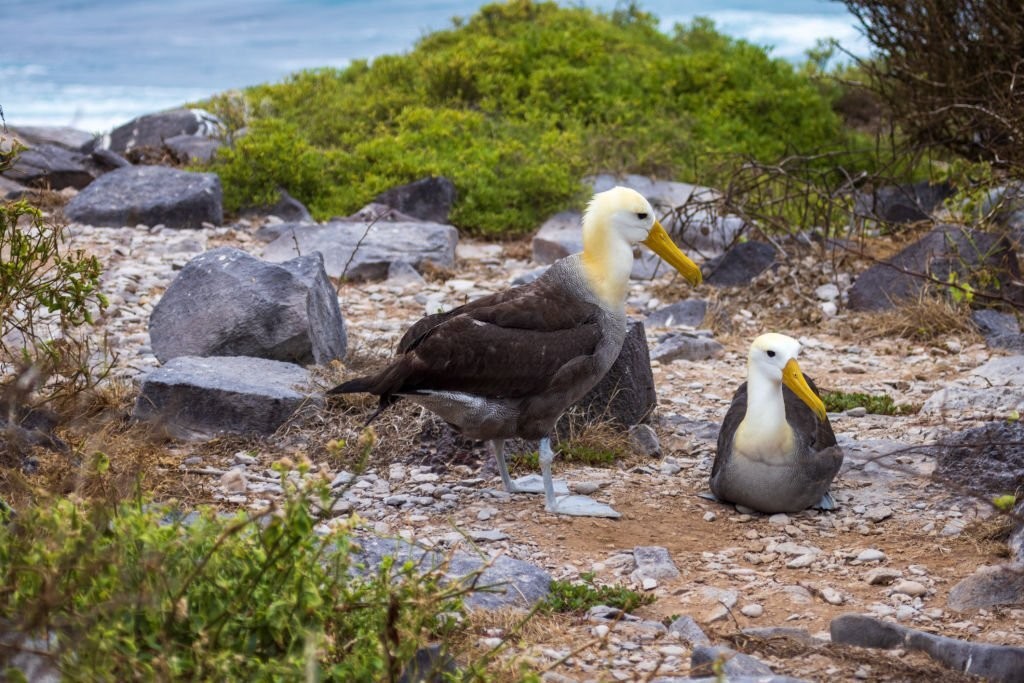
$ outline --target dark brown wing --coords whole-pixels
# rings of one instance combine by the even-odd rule
[[[836,438],[828,420],[821,421],[810,408],[788,388],[783,385],[783,396],[787,419],[801,444],[805,444],[812,453],[836,445]],[[712,469],[711,478],[713,479],[721,468],[727,456],[723,455],[731,451],[733,438],[738,427],[745,417],[747,405],[747,384],[745,381],[736,391],[722,424],[718,437],[716,455]],[[804,378],[814,393],[820,397],[820,392],[812,379],[805,374]]]
[[[414,324],[399,343],[401,358],[368,383],[368,391],[379,395],[430,390],[453,390],[495,398],[512,398],[541,394],[564,366],[593,354],[601,338],[597,305],[583,302],[554,285],[537,282],[480,299],[446,313],[429,316]]]

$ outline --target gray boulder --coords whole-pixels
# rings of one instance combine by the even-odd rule
[[[1011,313],[1002,312],[992,309],[978,309],[971,313],[972,320],[984,338],[987,345],[992,348],[1001,348],[1019,352],[1024,351],[1024,337],[1021,333],[1020,326],[1016,316]]]
[[[1024,426],[1019,422],[997,421],[967,430],[951,437],[939,446],[933,478],[958,493],[974,494],[988,500],[997,495],[1012,494],[1024,486]]]
[[[419,220],[444,224],[448,224],[451,209],[457,198],[457,192],[454,183],[446,177],[429,177],[405,185],[392,188],[377,196],[375,202],[393,208],[402,213]]]
[[[166,140],[183,135],[203,137],[215,137],[223,134],[224,126],[218,118],[204,110],[180,108],[141,116],[115,129],[108,134],[96,140],[95,148],[107,148],[123,155],[135,149],[148,148],[162,149]]]
[[[69,150],[80,151],[95,139],[95,135],[85,131],[69,127],[57,126],[19,126],[12,129],[15,135],[29,146],[38,145],[56,145]]]
[[[191,134],[181,134],[164,139],[163,144],[173,153],[180,163],[209,163],[224,145],[220,140],[216,138],[199,136]]]
[[[557,428],[559,434],[567,434],[571,432],[573,420],[580,419],[585,423],[611,421],[627,427],[646,421],[655,407],[657,399],[643,323],[632,319],[628,322],[626,337],[619,355],[613,365],[599,383],[578,402],[560,419]]]
[[[321,255],[317,252],[279,264],[265,262],[237,249],[223,247],[204,253],[188,262],[171,283],[151,314],[149,328],[154,353],[162,363],[179,356],[250,356],[300,364],[324,364],[344,357],[347,349],[346,325],[339,308],[336,294],[324,270]]]
[[[534,565],[502,555],[490,560],[460,551],[447,556],[420,548],[403,540],[370,537],[359,540],[356,555],[364,565],[366,571],[375,572],[385,557],[394,557],[397,565],[409,560],[426,572],[441,567],[447,559],[446,576],[448,581],[457,583],[474,588],[464,603],[470,608],[492,610],[510,607],[527,610],[548,595],[551,581],[550,575]]]
[[[135,404],[133,416],[136,420],[158,424],[174,437],[187,439],[229,434],[270,434],[287,421],[301,406],[322,406],[323,400],[319,391],[312,389],[310,374],[300,366],[265,359],[245,357],[217,357],[203,358],[183,356],[172,359],[164,366],[150,372],[143,378],[140,394]]]
[[[113,227],[162,224],[170,228],[201,228],[203,223],[218,225],[223,221],[222,192],[219,176],[211,173],[195,173],[158,166],[132,166],[115,170],[102,176],[69,201],[64,212],[70,220],[85,224]]]
[[[350,280],[381,280],[386,278],[391,262],[404,261],[419,269],[425,261],[448,269],[454,265],[458,232],[453,226],[428,222],[379,222],[369,225],[363,222],[336,221],[320,225],[298,225],[268,244],[263,250],[263,258],[273,262],[280,262],[317,251],[324,255],[324,264],[327,274],[335,278],[345,277]]]
[[[857,311],[892,309],[900,300],[915,299],[927,288],[932,289],[939,285],[929,285],[929,278],[945,284],[953,274],[957,282],[968,283],[977,288],[997,293],[1001,291],[1013,299],[1019,298],[1019,293],[1004,286],[1020,279],[1020,269],[1010,241],[1004,236],[953,225],[940,225],[886,261],[875,264],[859,275],[848,293],[849,309]],[[986,283],[976,282],[979,271],[986,273]]]
[[[881,187],[869,194],[864,192],[855,198],[854,209],[856,215],[889,223],[909,223],[928,219],[932,213],[943,201],[954,193],[953,188],[947,183],[930,184],[927,180],[913,184]]]
[[[1024,605],[1024,564],[1006,564],[980,568],[973,574],[966,577],[950,590],[947,600],[948,608],[957,611],[965,611],[977,609],[987,609],[997,606]]]
[[[967,674],[980,676],[988,680],[1008,683],[1024,680],[1024,648],[975,643],[931,634],[863,615],[853,614],[844,614],[832,620],[830,627],[832,642],[864,647],[887,649],[901,648],[907,650],[924,652],[933,659],[954,670]]]
[[[103,170],[92,160],[91,156],[51,144],[42,144],[23,151],[16,159],[12,166],[3,172],[4,176],[21,184],[58,190],[70,187],[81,190],[102,174]]]
[[[702,269],[707,283],[720,287],[729,286],[744,286],[750,283],[755,277],[775,263],[776,257],[775,249],[769,244],[756,241],[748,241],[736,244],[721,256],[707,262]]]
[[[672,327],[676,326],[699,327],[705,318],[707,311],[707,301],[699,299],[688,299],[667,305],[648,315],[645,319],[645,325],[649,327]]]

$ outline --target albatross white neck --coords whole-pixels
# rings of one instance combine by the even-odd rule
[[[583,232],[583,249],[582,263],[588,284],[608,310],[623,311],[633,262],[633,251],[632,246],[604,226],[585,224]]]
[[[793,430],[787,422],[781,380],[769,376],[752,359],[748,364],[747,399],[747,408],[745,416],[738,428],[733,442],[737,449],[745,453],[767,455],[774,453],[787,454],[791,452],[794,445]]]

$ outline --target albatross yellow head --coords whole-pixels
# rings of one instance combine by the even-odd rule
[[[800,343],[795,339],[786,335],[775,333],[767,333],[756,338],[751,346],[748,358],[748,374],[759,373],[778,384],[780,382],[791,390],[823,420],[827,418],[825,405],[808,384],[796,360],[800,350]]]
[[[702,278],[700,268],[676,246],[655,216],[651,204],[639,193],[629,188],[619,186],[594,195],[588,206],[583,219],[583,262],[591,285],[606,302],[622,304],[633,260],[632,246],[640,242],[648,247],[695,285],[701,284]]]

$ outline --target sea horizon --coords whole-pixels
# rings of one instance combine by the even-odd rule
[[[7,126],[68,126],[101,134],[138,116],[193,102],[230,90],[279,81],[302,69],[346,66],[355,60],[409,52],[424,35],[451,27],[453,17],[469,18],[486,3],[475,0],[250,0],[244,3],[228,0],[7,0],[0,4],[0,25],[18,28],[5,34],[5,49],[0,56],[0,103]],[[799,63],[819,39],[834,38],[853,54],[866,54],[867,46],[846,6],[833,0],[779,0],[768,7],[757,0],[727,0],[710,5],[706,2],[653,0],[636,4],[656,16],[665,32],[700,15],[710,18],[723,33],[770,48],[773,55]],[[609,0],[574,3],[607,12],[622,4]]]

